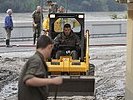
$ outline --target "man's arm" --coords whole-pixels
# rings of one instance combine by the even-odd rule
[[[5,25],[6,29],[8,27],[8,23],[9,19],[8,21],[8,16],[5,17],[5,23],[4,21]]]
[[[35,12],[35,11],[32,13],[33,25],[35,25],[35,19],[34,21],[35,17],[34,19],[35,14],[34,16]]]
[[[29,86],[33,86],[38,87],[47,85],[52,84],[58,85],[62,83],[63,79],[61,77],[49,78],[41,78],[33,77],[33,78],[26,80],[25,84]]]
[[[29,86],[44,86],[50,84],[61,84],[62,82],[62,78],[59,77],[55,78],[47,78],[42,76],[45,76],[44,71],[40,65],[41,65],[41,61],[35,57],[38,57],[36,56],[31,58],[30,58],[27,64],[28,66],[24,76],[23,79],[24,84],[28,85]]]
[[[43,22],[43,30],[45,31],[49,31],[49,18],[46,18]]]
[[[81,42],[79,36],[75,34],[76,42],[76,46],[80,46],[81,44]]]

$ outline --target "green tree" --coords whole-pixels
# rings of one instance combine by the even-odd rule
[[[71,11],[77,12],[81,11],[85,12],[94,11],[122,11],[127,10],[127,6],[124,4],[120,4],[116,2],[114,1],[116,0],[51,0],[54,2],[58,2],[56,3],[60,6],[64,6],[65,8],[70,10]],[[42,0],[0,0],[0,10],[1,8],[0,12],[4,12],[8,9],[10,8],[13,9],[14,12],[31,12],[36,9],[36,6],[40,4]],[[45,4],[46,6],[46,0],[43,0]]]
[[[109,11],[123,11],[127,9],[127,8],[126,4],[122,4],[118,3],[113,0],[107,0],[107,4],[109,9]]]

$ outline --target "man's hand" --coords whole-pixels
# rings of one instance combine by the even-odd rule
[[[43,31],[45,36],[46,34],[48,37],[49,30],[45,29]]]
[[[44,32],[49,32],[49,30],[47,29],[43,29]]]
[[[36,28],[37,26],[37,24],[33,23],[33,27]]]
[[[62,84],[63,80],[61,77],[56,77],[52,78],[52,83],[56,85],[58,85]]]
[[[47,78],[42,78],[34,77],[26,80],[24,80],[24,83],[28,86],[32,86],[39,87],[37,86],[41,87],[40,86],[50,85],[51,84],[58,85],[62,84],[63,80],[61,77]]]

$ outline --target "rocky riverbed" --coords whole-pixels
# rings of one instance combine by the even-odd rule
[[[124,100],[125,90],[124,91],[125,85],[125,80],[126,62],[126,47],[124,46],[116,46],[111,47],[91,47],[90,50],[90,62],[94,64],[96,66],[95,70],[96,84],[95,83],[96,91],[96,99],[99,100]],[[34,55],[34,51],[29,52],[28,50],[28,52],[24,52],[0,53],[0,100],[18,100],[16,99],[17,91],[17,83],[19,74],[24,64],[33,53]],[[74,96],[75,97],[63,97],[56,100],[93,100],[93,98],[88,96],[89,97],[85,97],[79,96],[78,97]],[[51,97],[49,100],[53,100]]]

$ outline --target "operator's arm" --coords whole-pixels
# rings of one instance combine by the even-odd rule
[[[54,41],[56,46],[57,45],[61,44],[61,34],[58,34],[55,38]]]
[[[43,22],[43,29],[44,31],[48,31],[49,29],[49,18],[46,18]]]
[[[75,35],[76,42],[76,46],[80,46],[81,44],[81,42],[79,36]]]

